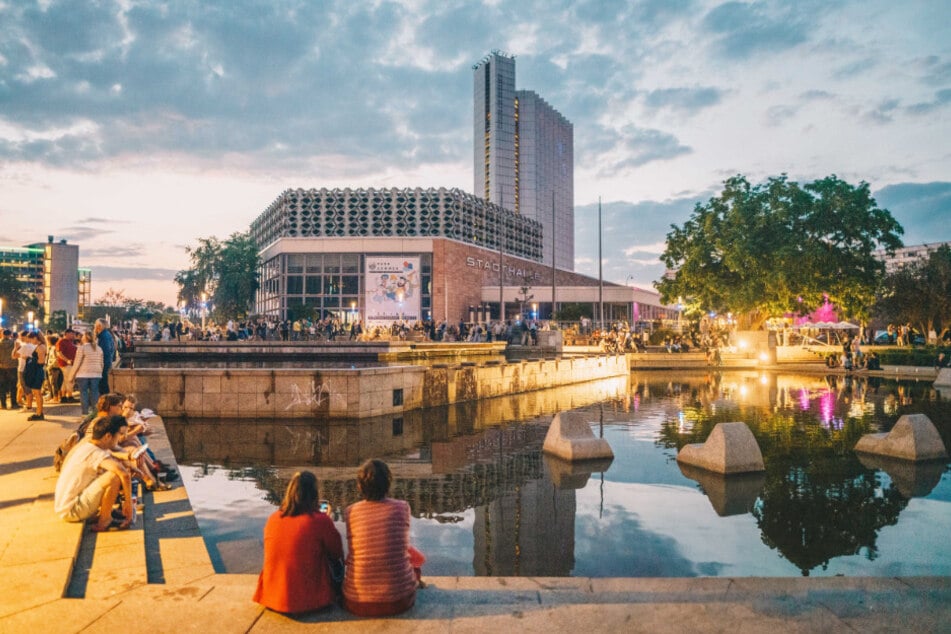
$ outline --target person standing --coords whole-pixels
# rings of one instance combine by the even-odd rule
[[[66,403],[75,402],[72,396],[73,390],[73,378],[74,370],[73,363],[75,359],[77,350],[75,342],[75,331],[68,327],[64,332],[63,336],[57,343],[55,349],[55,354],[58,366],[62,372],[63,376],[63,381],[59,397],[61,402]]]
[[[111,370],[116,351],[116,344],[113,336],[105,319],[100,318],[95,321],[94,333],[98,347],[102,350],[102,370],[101,377],[98,388],[99,394],[106,394],[110,392],[109,383],[109,371]]]
[[[91,407],[96,406],[99,398],[99,386],[102,378],[103,350],[96,344],[97,338],[92,334],[87,332],[82,335],[82,343],[78,348],[75,356],[73,377],[79,389],[82,415],[86,415]]]
[[[46,381],[46,373],[45,368],[47,360],[48,350],[44,336],[38,331],[31,331],[26,334],[27,343],[21,344],[19,354],[24,363],[23,382],[23,388],[25,404],[25,408],[28,412],[32,408],[35,400],[36,412],[28,417],[29,421],[45,420],[44,411],[43,386]],[[26,371],[27,362],[31,360],[38,366],[37,370],[31,374]]]
[[[254,601],[270,609],[284,613],[299,613],[320,609],[333,604],[337,598],[330,572],[330,561],[340,561],[343,555],[342,539],[329,515],[331,509],[321,512],[318,507],[318,485],[316,476],[311,471],[299,471],[292,476],[279,509],[270,516],[264,528],[264,562],[253,597]]]
[[[17,404],[17,361],[14,355],[14,342],[12,338],[12,332],[8,329],[4,329],[0,341],[0,405],[4,409],[14,409]]]

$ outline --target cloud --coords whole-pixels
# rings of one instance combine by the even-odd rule
[[[600,157],[601,168],[598,172],[600,176],[608,177],[651,162],[668,160],[692,152],[691,148],[681,144],[674,135],[655,129],[648,129],[629,125],[616,132],[606,130],[599,143],[608,142],[608,147],[602,146],[605,150]],[[600,141],[595,140],[595,146]]]
[[[602,268],[604,279],[620,283],[632,280],[641,287],[652,288],[652,283],[663,275],[665,268],[658,258],[666,248],[666,237],[673,224],[680,225],[687,219],[697,203],[704,201],[716,194],[712,191],[690,194],[664,201],[643,201],[639,202],[617,201],[602,204],[602,252],[605,262]],[[576,221],[575,242],[576,255],[576,271],[597,277],[598,238],[597,233],[597,204],[577,206],[575,212]]]
[[[834,70],[832,75],[834,79],[841,80],[849,80],[866,73],[880,64],[879,60],[874,57],[866,57],[838,67]]]
[[[933,100],[929,102],[920,102],[909,106],[906,110],[909,114],[916,115],[925,115],[930,114],[939,109],[947,106],[951,101],[951,89],[943,89],[936,92]]]
[[[874,192],[874,196],[879,206],[888,209],[905,229],[903,240],[906,245],[911,245],[950,240],[947,225],[947,220],[951,206],[951,182],[932,182],[928,183],[900,183],[887,186]]]
[[[94,282],[101,282],[135,280],[153,280],[172,281],[177,271],[164,268],[142,267],[126,266],[128,267],[112,266],[92,265],[93,278]]]
[[[679,88],[660,89],[649,92],[644,98],[644,102],[647,107],[653,109],[661,109],[666,108],[692,114],[720,103],[725,91],[714,87],[703,87],[689,88],[681,87]]]
[[[713,37],[713,47],[718,54],[728,59],[747,59],[756,55],[783,52],[806,42],[814,28],[819,6],[805,7],[800,3],[788,6],[760,3],[727,2],[709,11],[702,20],[702,25]]]

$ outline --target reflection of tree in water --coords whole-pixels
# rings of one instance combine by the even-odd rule
[[[908,502],[893,485],[883,486],[885,479],[878,471],[864,468],[851,450],[857,440],[874,425],[869,417],[846,418],[838,425],[824,425],[813,410],[784,410],[768,414],[759,408],[740,405],[733,409],[711,412],[702,405],[694,392],[686,403],[681,417],[663,423],[658,445],[678,449],[686,444],[704,442],[717,423],[741,420],[748,424],[760,446],[766,467],[766,482],[752,512],[762,533],[762,542],[778,551],[806,575],[816,567],[826,568],[832,558],[864,552],[870,560],[877,556],[877,534],[882,527],[895,524]]]
[[[864,551],[870,561],[877,556],[877,534],[882,527],[895,524],[908,501],[892,486],[883,489],[881,476],[877,471],[864,469],[853,455],[842,455],[831,447],[818,447],[805,452],[794,451],[784,455],[774,452],[767,459],[767,478],[762,492],[753,510],[765,544],[778,550],[806,576],[815,567],[826,568],[830,560],[839,556],[854,555]]]

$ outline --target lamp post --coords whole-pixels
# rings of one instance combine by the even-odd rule
[[[202,330],[204,334],[206,327],[207,303],[207,294],[203,292],[202,295],[202,305],[201,309],[202,325]]]
[[[3,310],[2,312],[3,306],[3,301],[1,297],[0,300],[0,327],[2,327],[3,321]]]
[[[28,328],[31,329],[33,328],[34,315],[34,311],[28,311]]]
[[[356,320],[356,303],[355,301],[351,301],[351,322],[357,321]]]

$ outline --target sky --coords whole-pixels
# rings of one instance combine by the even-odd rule
[[[904,228],[907,245],[951,239],[951,1],[827,0],[720,2],[703,0],[581,1],[536,0],[467,2],[448,0],[207,1],[93,0],[78,2],[0,0],[0,245],[43,243],[49,235],[80,245],[80,266],[93,268],[93,301],[112,288],[132,297],[176,304],[175,272],[189,266],[186,249],[202,238],[242,232],[284,189],[302,187],[456,187],[472,192],[472,66],[493,49],[516,57],[517,88],[535,91],[573,123],[575,149],[576,271],[598,276],[597,207],[602,199],[604,279],[648,288],[664,271],[658,259],[671,224],[683,224],[696,204],[718,194],[726,178],[741,173],[754,183],[785,173],[800,183],[835,174],[853,184],[867,181],[879,205],[890,210]]]

